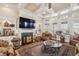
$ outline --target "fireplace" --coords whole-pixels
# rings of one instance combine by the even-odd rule
[[[28,32],[24,33],[21,33],[21,35],[22,37],[21,36],[22,41],[22,45],[28,44],[33,42],[33,32]]]

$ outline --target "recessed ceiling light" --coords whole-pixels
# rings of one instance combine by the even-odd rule
[[[64,16],[67,18],[68,18],[68,15]]]
[[[6,4],[5,6],[7,7],[10,6]]]
[[[46,14],[45,10],[43,13],[42,11],[42,14]]]
[[[74,15],[75,14],[72,14],[72,18]]]

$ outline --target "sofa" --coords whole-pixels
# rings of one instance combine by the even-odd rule
[[[0,56],[13,56],[14,54],[14,50],[12,46],[10,45],[9,44],[7,41],[0,39]]]
[[[76,47],[69,44],[63,44],[63,45],[60,49],[60,51],[58,55],[61,56],[75,56],[76,54]]]

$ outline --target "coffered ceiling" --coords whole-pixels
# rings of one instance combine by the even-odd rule
[[[70,7],[71,5],[68,3],[52,3],[51,5],[53,6],[51,6],[55,13],[56,12],[61,11]]]
[[[37,3],[39,4],[35,3],[26,3],[25,7],[24,8],[34,12],[42,8],[45,9],[43,8],[48,8],[49,7],[48,4],[44,3]],[[51,3],[51,7],[53,10],[53,11],[57,12],[70,7],[70,4],[68,3]]]
[[[40,4],[28,3],[30,4],[25,4],[27,5],[23,8],[26,9],[27,9],[33,12],[34,12],[38,9],[39,9],[41,4]]]
[[[74,19],[79,19],[79,9],[75,11],[72,13],[72,14],[71,18]]]
[[[51,8],[49,8],[49,3],[0,3],[0,7],[8,7],[11,8],[12,10],[17,11],[21,10],[22,12],[23,10],[29,11],[30,13],[29,14],[32,14],[32,13],[36,15],[39,15],[43,17],[47,15],[52,15],[53,14],[54,15],[55,13],[58,13],[63,11],[67,9],[70,9],[70,8],[72,9],[71,6],[75,6],[76,4],[75,3],[51,3],[51,6],[50,6]],[[73,12],[74,15],[75,15],[75,17],[78,17],[79,11],[78,10]],[[28,14],[25,12],[26,14]],[[64,12],[65,13],[65,12]],[[73,17],[74,17],[74,16]]]
[[[61,12],[67,9],[70,9],[72,5],[73,6],[77,4],[71,3],[51,3],[51,8],[49,10],[49,3],[37,3],[39,4],[35,3],[27,3],[23,4],[20,5],[23,5],[22,8],[23,6],[25,10],[29,10],[31,12],[42,15],[43,16],[44,16],[48,15],[52,13],[52,14]]]
[[[43,11],[45,7],[45,11],[46,9],[47,8],[49,7],[48,4],[44,3],[44,4],[37,3],[39,4],[29,3],[27,3],[24,8],[29,10],[33,12],[35,12],[39,10],[40,9],[43,9]],[[56,12],[57,12],[70,7],[70,4],[66,3],[53,3],[52,2],[51,7],[55,13]],[[40,11],[41,11],[42,10],[40,10]]]

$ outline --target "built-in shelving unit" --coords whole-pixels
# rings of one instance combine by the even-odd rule
[[[15,35],[16,27],[16,18],[15,17],[13,18],[8,16],[4,17],[6,16],[2,17],[4,16],[0,16],[0,34],[1,38],[3,36],[14,36]]]

